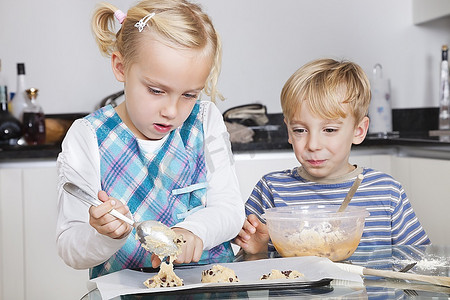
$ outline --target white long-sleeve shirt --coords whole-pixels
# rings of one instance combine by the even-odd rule
[[[59,254],[66,264],[77,269],[84,269],[93,267],[107,260],[126,243],[126,237],[119,239],[113,239],[98,233],[89,223],[89,205],[70,195],[62,189],[62,185],[68,181],[75,183],[96,197],[97,192],[101,190],[100,165],[99,149],[95,132],[90,122],[85,119],[80,119],[75,121],[67,133],[62,144],[62,151],[59,155],[57,161],[59,178],[58,189],[57,249]],[[245,218],[244,207],[235,171],[233,158],[228,134],[220,112],[212,102],[201,102],[200,112],[203,117],[203,125],[205,140],[205,153],[208,185],[206,195],[206,207],[190,215],[176,226],[187,229],[199,237],[203,242],[204,250],[208,250],[235,237],[242,227]],[[138,140],[139,147],[146,152],[156,152],[166,139],[158,141]]]

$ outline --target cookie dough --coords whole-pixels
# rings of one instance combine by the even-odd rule
[[[186,242],[181,235],[174,240],[178,248],[177,254],[169,256],[169,263],[164,262],[164,256],[159,256],[161,262],[160,269],[158,273],[152,277],[144,281],[144,285],[149,288],[166,287],[171,287],[180,286],[184,285],[183,280],[176,275],[173,269],[173,263],[181,252],[181,248],[182,244],[186,243]],[[141,245],[147,250],[149,250],[145,247],[145,243]]]
[[[235,273],[232,269],[219,265],[213,265],[212,269],[204,270],[203,269],[202,274],[201,281],[203,283],[222,283],[239,282],[239,280]]]
[[[174,273],[172,260],[168,263],[162,262],[160,266],[160,269],[158,273],[144,282],[144,285],[149,288],[166,287],[171,287],[180,286],[184,285],[183,280]]]
[[[286,232],[275,240],[272,240],[273,244],[282,257],[309,256],[317,256],[326,257],[333,261],[339,261],[348,257],[354,252],[358,245],[361,237],[358,230],[356,230],[354,235],[352,232],[346,232],[328,222],[324,222],[312,228],[300,228],[300,230],[295,230]]]
[[[295,270],[290,270],[282,271],[274,269],[273,268],[269,274],[265,274],[261,276],[260,280],[266,280],[283,279],[287,279],[304,278],[304,274],[301,273]]]

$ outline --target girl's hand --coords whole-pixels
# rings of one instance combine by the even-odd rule
[[[98,193],[98,199],[104,203],[96,207],[91,206],[89,210],[90,218],[89,222],[99,233],[110,237],[114,239],[120,239],[126,236],[131,232],[132,228],[129,224],[109,214],[112,209],[115,209],[119,212],[125,215],[129,214],[129,208],[120,201],[114,198],[108,196],[103,190]]]
[[[203,241],[193,233],[185,229],[176,227],[172,228],[176,233],[178,235],[182,235],[186,242],[182,244],[181,249],[181,253],[174,262],[180,264],[185,263],[198,262],[202,256],[203,250]],[[152,262],[152,267],[155,268],[159,266],[161,262],[158,256],[152,254],[151,260]]]
[[[241,247],[246,253],[253,254],[267,252],[268,250],[269,235],[267,225],[261,222],[256,215],[252,214],[247,217],[244,223],[243,227],[240,231],[238,235],[234,240],[234,243]]]

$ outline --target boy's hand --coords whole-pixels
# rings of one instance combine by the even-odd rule
[[[239,246],[247,253],[251,254],[255,254],[268,251],[269,235],[267,225],[261,222],[256,215],[252,214],[247,217],[244,223],[243,227],[236,238],[235,237],[234,242]]]
[[[98,196],[99,200],[103,202],[102,204],[96,207],[92,205],[89,210],[90,218],[89,222],[99,233],[111,237],[109,238],[118,239],[122,238],[126,236],[131,232],[132,228],[129,224],[109,214],[112,209],[115,209],[119,212],[125,215],[129,214],[129,208],[120,201],[114,198],[108,196],[105,191],[99,191]]]
[[[174,263],[182,264],[183,263],[198,262],[202,256],[203,250],[203,241],[197,236],[191,232],[187,230],[182,228],[175,227],[171,229],[173,229],[177,235],[182,235],[186,242],[182,244],[181,251]],[[151,260],[152,262],[152,267],[155,268],[159,266],[161,262],[158,256],[152,254]]]

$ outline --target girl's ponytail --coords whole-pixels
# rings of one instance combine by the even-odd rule
[[[100,3],[95,10],[93,15],[91,24],[95,39],[100,51],[104,56],[109,57],[111,53],[117,50],[116,40],[116,36],[114,24],[116,20],[114,13],[119,9],[108,3]]]

